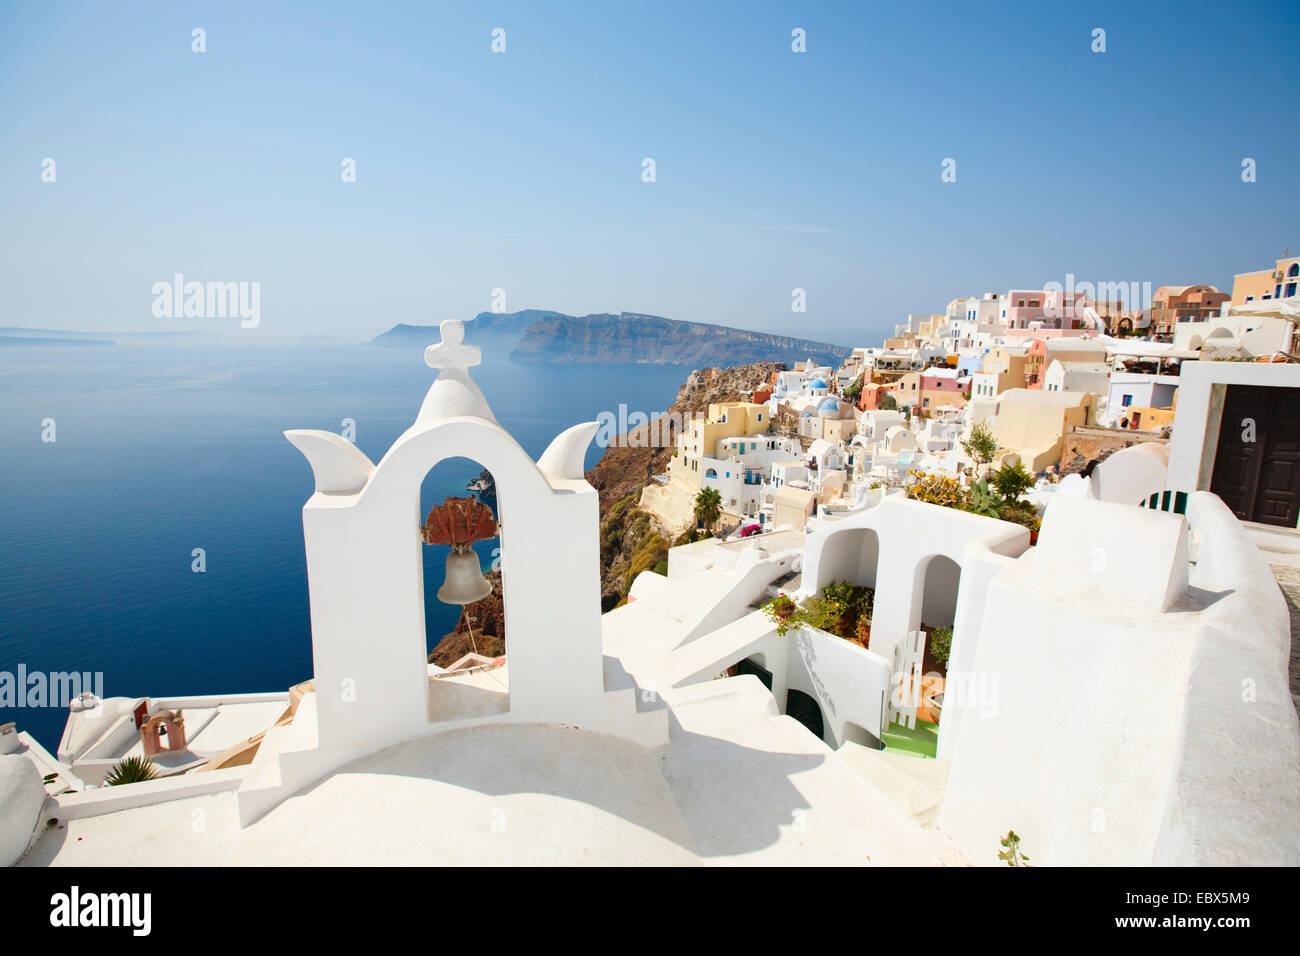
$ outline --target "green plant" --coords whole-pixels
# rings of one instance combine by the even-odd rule
[[[712,488],[703,488],[696,496],[694,502],[694,516],[697,521],[710,528],[714,526],[720,518],[721,514],[722,499],[719,490]]]
[[[885,411],[892,411],[897,410],[897,401],[893,394],[885,392],[882,396],[879,402],[879,409]]]
[[[905,489],[908,497],[917,500],[946,507],[961,508],[966,504],[966,493],[961,484],[956,478],[909,470],[910,480]]]
[[[928,641],[930,653],[938,663],[946,668],[947,666],[951,649],[952,629],[948,627],[935,627],[930,630]]]
[[[863,381],[862,377],[858,377],[845,388],[843,392],[844,397],[850,399],[857,399],[861,393],[863,386]]]
[[[1000,516],[1000,510],[1003,504],[1001,498],[989,488],[987,481],[982,480],[971,485],[968,494],[966,510],[974,513],[996,518]]]
[[[763,607],[763,611],[777,624],[776,630],[778,634],[784,636],[791,627],[797,626],[798,622],[793,619],[798,609],[798,605],[787,595],[783,593],[768,601]]]
[[[999,510],[998,517],[1005,521],[1020,524],[1033,532],[1040,530],[1041,523],[1038,517],[1036,508],[1029,502],[1005,503]]]
[[[871,588],[855,586],[844,580],[826,586],[819,595],[808,597],[800,605],[784,593],[764,604],[763,609],[777,624],[777,633],[783,635],[791,629],[805,625],[851,640],[857,639],[867,643],[864,634],[869,634],[873,595]]]
[[[132,756],[122,760],[112,767],[104,781],[104,786],[115,786],[141,782],[153,779],[158,775],[154,763],[146,757]]]
[[[998,859],[1004,861],[1011,867],[1029,866],[1029,857],[1020,851],[1021,838],[1015,834],[1013,830],[1009,830],[1007,834],[999,841],[1004,850],[998,854]]]
[[[865,615],[858,618],[855,630],[854,635],[864,648],[869,648],[871,625],[870,619]]]
[[[869,588],[855,586],[847,581],[829,583],[823,590],[823,599],[826,603],[830,612],[836,614],[842,619],[848,619],[849,623],[836,631],[844,630],[851,634],[853,622],[858,618],[864,616],[870,617],[873,600],[873,593]]]
[[[964,450],[978,464],[986,464],[992,462],[997,452],[997,444],[996,439],[989,428],[981,423],[973,426],[969,439],[961,443]]]
[[[647,570],[655,569],[661,562],[665,562],[664,572],[666,573],[666,563],[668,551],[668,543],[657,533],[651,532],[636,545],[628,560],[628,566],[624,574],[624,593],[628,590],[637,576]]]
[[[1035,476],[1019,463],[1013,465],[1005,464],[989,476],[990,483],[1008,504],[1016,503],[1025,492],[1032,488],[1035,482]]]

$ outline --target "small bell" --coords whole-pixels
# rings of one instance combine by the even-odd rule
[[[444,585],[437,592],[438,599],[444,603],[462,605],[474,603],[487,597],[492,591],[492,584],[482,575],[478,556],[474,551],[459,552],[452,550],[447,557]]]

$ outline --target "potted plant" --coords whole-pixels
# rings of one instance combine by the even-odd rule
[[[792,619],[798,607],[795,601],[783,592],[763,605],[763,610],[777,625],[777,634],[784,635],[792,625]]]

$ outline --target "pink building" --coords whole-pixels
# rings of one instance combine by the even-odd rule
[[[1036,328],[1043,330],[1082,330],[1094,327],[1091,320],[1085,317],[1084,310],[1090,305],[1087,293],[1056,290],[1010,290],[1002,301],[1001,318],[1008,323],[1008,330],[1030,330]]]

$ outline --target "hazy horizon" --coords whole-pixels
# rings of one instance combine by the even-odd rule
[[[16,2],[0,6],[0,91],[9,113],[0,134],[2,325],[93,332],[198,330],[232,340],[293,341],[312,334],[365,342],[398,323],[428,325],[485,311],[545,308],[573,315],[633,311],[850,345],[874,344],[910,313],[940,313],[951,298],[1060,282],[1210,283],[1230,291],[1234,273],[1269,267],[1287,245],[1300,249],[1300,195],[1294,188],[1300,133],[1284,109],[1300,92],[1281,39],[1300,28],[1300,6],[1277,1],[1227,9],[1208,3],[1006,5],[985,9],[949,2],[880,12],[854,5],[801,10],[778,4],[630,4],[591,15],[582,5],[498,4],[490,12],[399,3],[375,11],[329,2],[299,9],[145,3],[132,8]],[[228,317],[158,317],[153,288],[177,275],[202,283],[258,284],[261,321],[249,330]],[[804,289],[807,312],[791,312],[792,290]],[[940,180],[946,159],[955,160],[956,181]],[[1255,182],[1242,181],[1243,160],[1254,160]],[[793,51],[793,30],[803,30],[805,52]]]

